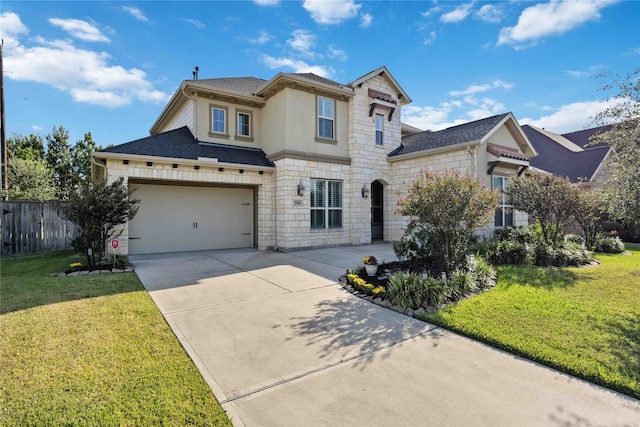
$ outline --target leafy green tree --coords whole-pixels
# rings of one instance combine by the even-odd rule
[[[44,159],[44,146],[42,137],[39,135],[29,134],[29,136],[23,136],[15,133],[13,136],[7,139],[7,148],[9,157],[27,160],[38,160],[40,161]]]
[[[604,125],[612,122],[612,128],[607,132],[594,135],[590,140],[595,143],[604,143],[614,148],[615,152],[611,164],[611,174],[605,185],[609,190],[609,199],[612,216],[624,223],[640,223],[640,192],[638,188],[640,180],[640,67],[623,78],[616,74],[602,74],[598,76],[604,80],[600,90],[614,90],[618,92],[610,97],[608,107],[593,118],[596,125]]]
[[[444,269],[449,273],[464,265],[470,242],[476,229],[489,223],[492,219],[499,202],[498,194],[482,186],[480,181],[467,174],[462,174],[457,171],[447,171],[440,173],[421,171],[409,185],[407,191],[399,197],[397,213],[410,218],[404,236],[410,239],[416,236],[426,236],[433,254]]]
[[[137,212],[139,200],[131,199],[127,187],[123,182],[123,178],[109,184],[103,183],[92,185],[82,186],[78,192],[72,192],[69,204],[65,206],[65,216],[78,226],[78,236],[75,242],[76,246],[86,254],[88,265],[95,265],[97,260],[101,259],[105,249],[105,241],[110,237],[117,226],[133,219]]]
[[[78,188],[84,185],[88,185],[91,180],[91,152],[102,149],[102,146],[97,146],[90,132],[84,134],[84,138],[77,141],[71,153],[71,162],[74,180],[74,188]]]
[[[575,208],[575,218],[582,229],[586,247],[589,248],[595,247],[598,233],[602,228],[603,224],[608,218],[608,206],[605,193],[597,189],[589,191],[583,190],[579,191],[578,203]]]
[[[514,209],[526,212],[531,217],[539,222],[545,243],[557,247],[563,238],[566,226],[570,224],[575,217],[576,207],[579,202],[579,189],[571,184],[567,178],[550,175],[533,175],[514,178],[511,183],[504,191],[512,200]]]
[[[75,186],[72,164],[71,163],[71,149],[68,141],[69,137],[69,133],[63,126],[56,128],[55,126],[51,134],[46,135],[47,144],[47,148],[45,156],[46,161],[53,172],[55,182],[57,189],[57,195],[59,199],[68,200]]]
[[[43,160],[32,159],[28,159],[12,156],[8,160],[7,169],[8,189],[6,192],[7,199],[12,200],[51,200],[56,198],[56,188],[52,172]]]

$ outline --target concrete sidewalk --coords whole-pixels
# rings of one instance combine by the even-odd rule
[[[235,250],[140,256],[131,257],[140,279],[236,426],[333,426],[342,425],[381,426],[448,425],[534,426],[547,425],[572,426],[620,425],[640,426],[640,402],[498,350],[362,300],[344,291],[336,280],[347,268],[360,264],[364,255],[374,255],[380,260],[395,260],[390,244],[283,253]]]

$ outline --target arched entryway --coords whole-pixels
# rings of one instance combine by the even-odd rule
[[[371,183],[371,235],[372,241],[384,240],[384,184],[377,180]]]

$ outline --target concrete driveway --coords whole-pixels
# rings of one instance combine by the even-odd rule
[[[358,265],[365,255],[373,254],[380,260],[395,260],[391,244],[338,248],[285,253],[233,250],[138,256],[130,257],[140,279],[236,426],[408,426],[423,425],[446,426],[479,425],[502,426],[640,426],[640,402],[381,307],[362,300],[344,291],[336,280],[347,268]]]

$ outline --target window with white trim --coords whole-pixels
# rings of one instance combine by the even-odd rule
[[[383,141],[384,121],[384,116],[381,114],[376,114],[375,116],[376,134],[376,145],[383,145]]]
[[[218,134],[227,134],[227,125],[226,121],[227,115],[227,109],[223,107],[211,106],[211,132]]]
[[[311,229],[319,229],[342,228],[342,181],[312,179],[310,184],[311,202]]]
[[[502,227],[513,226],[513,204],[509,197],[502,191],[507,188],[510,181],[509,177],[493,175],[492,180],[492,188],[501,196],[498,209],[495,212],[495,216],[494,225],[497,227]]]
[[[335,101],[332,99],[318,96],[318,119],[317,123],[318,129],[318,137],[326,139],[334,139],[335,105]]]
[[[251,114],[247,112],[242,111],[237,113],[237,136],[247,137],[247,138],[251,137]]]

